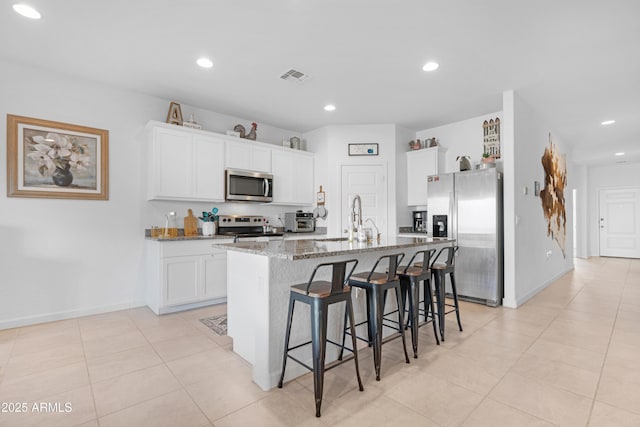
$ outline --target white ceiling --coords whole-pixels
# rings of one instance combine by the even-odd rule
[[[303,132],[331,124],[394,123],[416,131],[502,110],[502,91],[513,88],[573,150],[574,159],[587,163],[614,161],[615,151],[625,151],[627,160],[640,160],[640,0],[583,1],[456,0],[178,0],[26,0],[44,15],[41,21],[31,21],[13,13],[11,0],[2,0],[0,15],[0,58],[56,71],[288,129]],[[283,81],[278,77],[291,66],[312,76],[302,84]],[[196,67],[195,60],[204,54],[215,62],[212,70]],[[440,62],[439,70],[425,74],[420,67],[429,60]],[[336,104],[337,110],[328,114],[322,107],[328,103]],[[615,118],[616,124],[604,128],[599,122]]]

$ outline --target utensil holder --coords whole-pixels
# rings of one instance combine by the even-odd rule
[[[204,222],[202,226],[202,235],[205,236],[211,236],[215,235],[216,231],[216,223],[212,221],[208,222]]]

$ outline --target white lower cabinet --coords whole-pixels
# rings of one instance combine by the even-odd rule
[[[208,240],[164,241],[157,241],[147,240],[146,245],[146,303],[156,314],[160,314],[184,310],[217,303],[225,302],[227,294],[226,251],[213,248],[212,243],[231,243],[232,240],[220,239]]]

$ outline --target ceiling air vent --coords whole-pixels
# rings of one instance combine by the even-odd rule
[[[294,82],[300,83],[304,81],[309,78],[309,76],[300,71],[299,71],[292,68],[284,72],[280,77],[281,79]]]

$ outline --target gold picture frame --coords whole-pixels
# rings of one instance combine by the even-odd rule
[[[7,193],[8,197],[53,198],[97,200],[108,200],[108,131],[89,127],[7,114]]]

